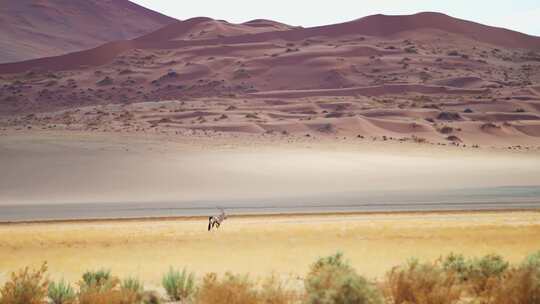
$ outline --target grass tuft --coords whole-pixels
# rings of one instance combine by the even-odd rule
[[[195,277],[194,273],[188,273],[185,268],[182,271],[176,270],[171,267],[168,272],[163,276],[162,280],[162,284],[167,294],[171,300],[178,301],[185,301],[191,299],[195,291]]]
[[[48,289],[48,294],[49,298],[53,304],[72,304],[76,303],[76,295],[75,291],[70,284],[63,280],[56,282],[51,282]]]

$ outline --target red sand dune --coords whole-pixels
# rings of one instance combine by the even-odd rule
[[[288,41],[295,42],[324,37],[335,39],[362,35],[380,37],[394,37],[402,33],[406,36],[414,36],[414,31],[429,30],[435,30],[457,35],[478,42],[487,43],[492,45],[519,49],[540,50],[540,37],[531,36],[517,32],[499,28],[491,27],[455,18],[439,13],[421,13],[413,15],[397,16],[375,15],[344,23],[310,28],[292,28],[281,24],[277,31],[273,23],[266,27],[252,26],[248,23],[237,25],[202,17],[176,22],[149,34],[132,40],[130,45],[131,49],[135,48],[150,49],[171,49],[198,46],[230,45],[252,43],[260,43],[272,41]],[[0,65],[0,73],[17,73],[26,71],[33,68],[47,70],[62,70],[79,68],[86,65],[83,59],[92,58],[101,58],[91,64],[101,65],[111,61],[118,53],[116,48],[112,50],[107,58],[91,54],[95,52],[103,53],[103,47],[72,54],[68,58],[59,56],[53,60],[45,60],[41,59],[18,63]],[[204,28],[208,28],[208,32],[201,35]],[[75,64],[78,55],[81,63]]]
[[[33,124],[45,129],[57,127],[88,130],[192,133],[212,134],[222,132],[293,134],[307,137],[340,135],[367,138],[376,136],[388,140],[413,140],[419,142],[490,144],[494,142],[523,145],[539,142],[540,108],[540,38],[458,19],[436,13],[421,13],[408,16],[371,16],[340,24],[308,28],[293,27],[268,20],[255,20],[240,24],[200,17],[172,23],[134,39],[113,41],[95,48],[59,56],[0,65],[0,127]]]
[[[95,47],[107,42],[126,39],[130,39],[144,35],[176,20],[144,8],[126,0],[105,1],[101,0],[81,0],[59,1],[31,0],[18,0],[16,1],[2,1],[0,8],[0,62],[12,62],[63,54]]]

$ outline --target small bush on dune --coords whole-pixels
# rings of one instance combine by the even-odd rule
[[[457,278],[454,274],[443,269],[435,264],[422,264],[416,261],[411,261],[405,266],[393,268],[387,275],[387,279],[385,289],[386,295],[390,303],[397,304],[405,303],[428,304],[434,303],[441,304],[450,304],[457,303],[460,299],[462,291]]]
[[[35,270],[31,270],[27,267],[11,274],[11,277],[0,290],[0,304],[42,304],[46,303],[46,299],[49,281],[44,277],[47,270],[47,264],[43,263],[39,269]]]
[[[307,303],[348,303],[371,304],[382,303],[382,298],[377,290],[365,279],[356,273],[343,259],[342,254],[338,254],[320,259],[312,265],[310,270],[304,282],[307,295]]]
[[[167,294],[171,300],[178,301],[180,300],[183,301],[190,299],[193,295],[195,291],[195,277],[193,273],[187,273],[186,268],[181,272],[172,268],[168,272],[162,279],[162,284]]]
[[[51,282],[48,289],[48,295],[50,299],[53,304],[71,304],[76,302],[76,294],[74,290],[69,283],[68,283],[63,280],[56,282]]]

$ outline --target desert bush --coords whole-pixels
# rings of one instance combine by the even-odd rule
[[[49,298],[53,304],[71,304],[76,302],[76,294],[74,290],[69,283],[65,282],[63,279],[55,283],[54,281],[49,284],[48,290],[48,294]]]
[[[452,127],[448,126],[444,126],[440,128],[439,127],[438,131],[443,134],[449,134],[453,132],[455,130]]]
[[[297,303],[301,300],[301,295],[293,290],[287,289],[283,283],[275,276],[271,276],[262,282],[260,288],[246,275],[238,275],[227,273],[220,280],[217,274],[213,273],[209,273],[204,278],[195,298],[195,303],[206,304],[206,303],[219,304],[233,303],[244,304],[256,303],[277,304]]]
[[[341,253],[338,253],[334,255],[320,259],[312,265],[310,271],[304,281],[306,292],[306,303],[352,303],[369,304],[382,303],[382,298],[378,291],[364,278],[357,274],[356,271],[345,262]]]
[[[196,303],[205,304],[224,304],[233,303],[242,304],[259,303],[257,291],[253,282],[251,282],[247,276],[234,275],[230,273],[226,273],[223,278],[224,279],[219,280],[217,274],[213,273],[209,273],[204,278],[196,297]]]
[[[540,269],[532,266],[522,265],[521,267],[508,270],[500,280],[496,281],[491,297],[485,300],[485,303],[496,304],[540,304]]]
[[[142,285],[132,282],[128,283],[124,282],[125,288],[118,278],[111,275],[109,270],[101,269],[97,271],[88,271],[83,274],[80,284],[80,291],[78,297],[78,304],[139,304],[142,300],[142,292],[133,290],[133,289],[127,287],[133,287],[137,284]]]
[[[481,258],[477,258],[473,259],[469,262],[469,266],[466,272],[466,280],[468,283],[472,294],[478,297],[491,298],[492,294],[499,282],[503,274],[509,268],[509,263],[502,258],[501,256],[493,254],[489,254]]]
[[[446,271],[436,264],[430,264],[428,263],[422,264],[417,261],[411,261],[404,266],[398,267],[394,267],[387,275],[387,279],[385,283],[385,289],[386,297],[390,303],[397,304],[405,303],[428,304],[434,303],[441,304],[447,304],[458,303],[462,294],[462,290],[456,276],[451,272]]]
[[[457,275],[457,276],[461,282],[466,281],[468,273],[469,267],[469,263],[465,259],[462,254],[457,254],[451,253],[443,259],[442,266],[444,270],[448,272],[452,272]]]
[[[42,304],[46,303],[46,299],[49,283],[45,276],[47,269],[47,264],[43,263],[39,269],[31,270],[27,267],[17,272],[13,272],[10,278],[0,290],[0,304]]]
[[[81,284],[81,289],[78,298],[78,303],[81,304],[139,304],[142,300],[142,295],[139,293],[129,289],[123,289],[120,285],[120,280],[114,277],[110,277],[105,284],[101,285],[93,283],[90,286],[83,282]]]
[[[452,135],[449,136],[448,137],[447,135],[446,140],[451,141],[455,143],[456,142],[461,142],[461,140],[458,136]]]
[[[162,284],[167,294],[171,300],[179,301],[180,300],[184,301],[191,298],[195,291],[195,277],[193,273],[187,273],[186,268],[181,272],[172,268],[170,268],[167,274],[164,275],[162,279]]]

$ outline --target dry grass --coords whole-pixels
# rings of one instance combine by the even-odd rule
[[[234,275],[227,272],[221,280],[216,273],[209,273],[204,278],[201,286],[196,298],[196,303],[203,304],[226,304],[230,303],[245,304],[259,303],[258,295],[254,283],[249,280],[247,276]]]
[[[220,279],[216,273],[209,273],[203,279],[194,302],[198,304],[227,304],[231,303],[244,304],[260,303],[271,304],[279,304],[298,303],[301,299],[301,294],[296,291],[287,288],[280,280],[273,276],[266,279],[260,287],[246,275],[238,275],[227,273]]]
[[[411,260],[406,264],[392,268],[387,274],[386,280],[374,285],[358,274],[355,269],[348,264],[340,253],[316,260],[305,278],[303,289],[299,286],[291,288],[274,274],[263,281],[253,280],[247,275],[238,275],[228,272],[221,277],[215,273],[207,273],[200,282],[192,287],[195,292],[194,297],[184,297],[177,303],[214,304],[228,303],[243,304],[287,304],[292,303],[319,304],[345,303],[366,304],[455,304],[459,303],[476,304],[540,304],[540,253],[536,252],[527,257],[519,264],[509,268],[507,262],[495,255],[487,255],[481,258],[466,259],[460,255],[449,255],[440,266],[440,258],[431,263],[421,263],[416,260]],[[161,304],[161,298],[157,292],[146,292],[138,279],[127,279],[122,282],[107,271],[85,272],[76,293],[68,283],[63,281],[55,289],[62,291],[49,299],[50,303],[91,304]],[[30,271],[28,267],[12,274],[12,278],[1,290],[0,304],[45,304],[48,282],[45,278],[47,269],[45,262],[40,269]],[[483,277],[479,285],[477,272],[481,272]],[[481,291],[477,290],[480,285],[484,287]],[[381,292],[384,293],[386,299],[382,299]],[[189,276],[184,272],[184,279]]]
[[[495,251],[514,263],[520,262],[526,255],[539,249],[540,239],[540,212],[514,212],[492,213],[480,213],[331,215],[248,217],[232,217],[223,224],[219,232],[207,233],[206,228],[207,220],[184,220],[166,221],[162,220],[12,225],[0,225],[0,271],[8,273],[29,265],[36,265],[47,259],[50,268],[51,278],[57,280],[62,278],[75,283],[86,270],[104,267],[113,271],[119,277],[137,276],[150,289],[161,286],[162,275],[168,271],[170,265],[179,265],[194,269],[200,274],[211,272],[222,274],[228,271],[239,273],[249,273],[255,277],[264,277],[273,272],[281,276],[306,274],[312,262],[318,258],[341,250],[359,274],[369,279],[382,278],[389,269],[414,255],[421,260],[434,260],[453,251],[462,253],[468,256],[481,256]],[[224,247],[234,250],[234,254],[223,254]],[[0,285],[10,278],[0,275]]]
[[[492,295],[489,299],[484,299],[484,303],[495,304],[536,304],[540,303],[540,268],[524,267],[510,269],[501,279],[497,280],[494,287]]]
[[[39,269],[35,270],[31,270],[27,267],[11,274],[11,278],[0,290],[0,304],[43,304],[47,303],[46,299],[48,291],[49,281],[44,277],[47,270],[47,264],[43,263]]]
[[[79,284],[80,288],[78,296],[78,304],[139,304],[143,298],[142,291],[143,290],[131,288],[133,284],[128,284],[129,286],[122,286],[120,279],[111,275],[109,271],[100,270],[98,271],[90,271],[85,273],[82,280]]]
[[[441,304],[451,304],[458,303],[461,297],[462,289],[457,278],[453,273],[445,271],[436,264],[427,263],[423,264],[416,261],[410,261],[407,265],[393,268],[387,275],[387,280],[385,286],[385,291],[387,299],[394,304],[410,303],[421,304],[430,304],[434,303]]]

